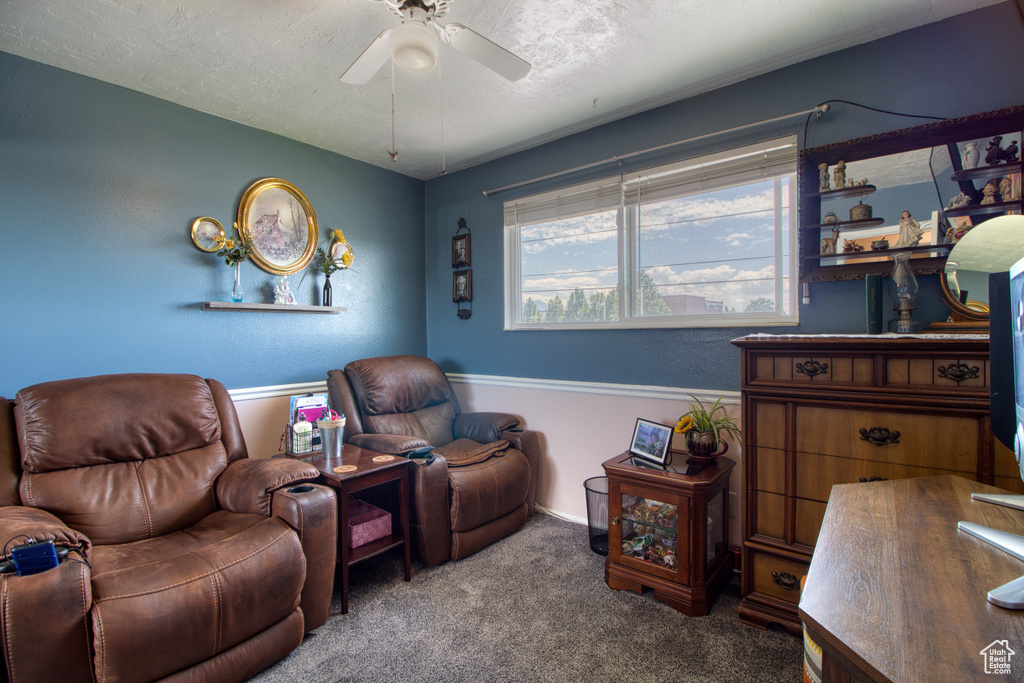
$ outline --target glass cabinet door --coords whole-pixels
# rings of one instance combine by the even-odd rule
[[[618,546],[611,549],[622,564],[681,583],[688,583],[689,571],[689,539],[688,535],[690,511],[688,498],[623,484],[615,487],[613,493],[617,498],[611,503],[618,508],[620,521],[619,533],[614,534]]]
[[[706,567],[710,567],[713,562],[721,553],[726,551],[728,546],[727,529],[725,514],[725,501],[726,491],[722,489],[708,501],[707,509],[706,531],[707,535],[706,558]]]

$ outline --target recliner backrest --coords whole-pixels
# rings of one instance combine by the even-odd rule
[[[217,509],[213,483],[230,461],[246,455],[233,408],[222,416],[226,392],[221,384],[192,375],[131,374],[98,376],[42,383],[18,391],[13,410],[19,436],[21,475],[19,486],[22,504],[47,510],[98,544],[126,543],[162,535],[191,526]]]
[[[363,430],[368,433],[393,434],[422,438],[435,446],[442,446],[453,441],[452,424],[461,411],[457,398],[444,372],[436,363],[425,357],[401,355],[353,361],[345,366],[345,372],[355,396]]]

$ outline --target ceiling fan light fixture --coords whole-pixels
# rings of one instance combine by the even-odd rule
[[[396,64],[405,70],[417,73],[422,73],[430,71],[437,66],[440,42],[438,35],[424,23],[417,21],[407,21],[390,31],[391,55]]]

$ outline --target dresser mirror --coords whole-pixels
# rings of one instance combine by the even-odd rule
[[[914,127],[804,150],[799,157],[798,178],[800,198],[799,230],[800,282],[859,279],[870,273],[892,273],[894,252],[910,252],[910,262],[915,274],[943,273],[948,254],[977,224],[996,216],[1021,212],[1021,131],[1024,127],[1024,105],[1001,110],[930,123]]]
[[[951,322],[988,321],[988,277],[990,273],[1008,270],[1011,265],[1024,256],[1024,215],[1009,215],[990,219],[972,228],[954,245],[948,256],[940,283],[945,301],[952,311]]]

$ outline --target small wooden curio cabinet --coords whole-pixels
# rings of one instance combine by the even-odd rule
[[[684,455],[676,455],[678,462],[665,468],[640,466],[628,452],[602,463],[608,478],[609,504],[609,551],[605,566],[606,581],[611,589],[642,592],[644,588],[652,588],[655,598],[690,616],[706,616],[719,591],[731,576],[732,558],[728,548],[728,481],[734,462],[722,456],[715,464],[703,468],[687,466]]]

